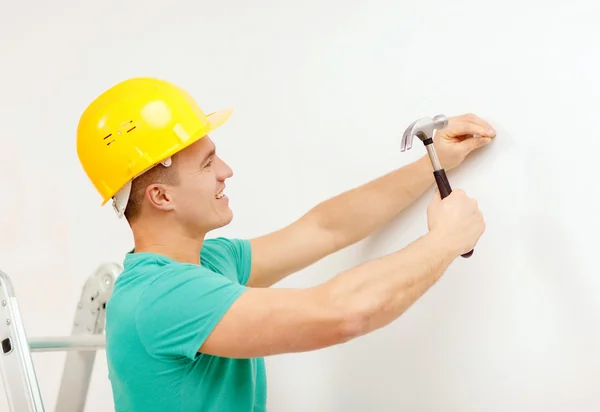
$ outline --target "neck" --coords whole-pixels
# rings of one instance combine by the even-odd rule
[[[202,247],[204,239],[204,234],[200,236],[191,236],[172,229],[151,228],[132,227],[135,247],[135,252],[151,252],[165,256],[177,261],[185,263],[200,264],[200,251]]]

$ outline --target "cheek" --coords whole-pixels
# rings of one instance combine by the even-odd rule
[[[216,184],[212,181],[204,176],[203,177],[189,181],[186,185],[181,187],[178,194],[180,198],[182,197],[183,204],[197,208],[201,205],[209,205],[215,198]]]

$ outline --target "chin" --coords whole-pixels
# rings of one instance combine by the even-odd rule
[[[223,220],[225,220],[225,224],[224,222],[223,226],[227,225],[232,222],[233,218],[233,214],[232,211],[230,211],[226,219]]]
[[[216,226],[218,226],[215,228],[220,228],[225,226],[231,223],[233,219],[233,213],[229,208],[228,213],[221,214],[220,217],[219,221]]]

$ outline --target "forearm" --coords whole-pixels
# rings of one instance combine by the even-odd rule
[[[436,282],[458,254],[450,249],[441,235],[430,232],[401,250],[385,257],[370,261],[345,272],[333,278],[322,286],[328,289],[328,294],[335,311],[344,312],[353,322],[361,325],[359,335],[365,334],[386,325],[397,318]]]
[[[343,193],[319,204],[308,213],[326,231],[331,234],[336,244],[334,249],[338,250],[350,245],[364,238],[381,227],[396,216],[417,199],[429,188],[434,181],[431,166],[424,157],[417,161],[356,188]]]
[[[252,239],[252,271],[248,285],[255,287],[267,287],[334,252],[357,242],[380,228],[397,215],[425,192],[434,181],[431,165],[426,157],[361,186],[320,203],[291,225],[272,233]]]
[[[382,327],[398,317],[434,284],[458,253],[449,250],[450,242],[441,235],[431,232],[398,252],[369,262],[339,274],[323,284],[310,288],[301,289],[267,288],[250,288],[241,295],[222,318],[199,351],[216,356],[240,358],[268,356],[283,353],[298,352],[318,349],[342,343]]]

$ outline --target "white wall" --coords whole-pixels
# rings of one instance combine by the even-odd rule
[[[233,106],[237,110],[228,125],[213,134],[221,154],[235,169],[228,192],[236,216],[232,224],[214,235],[252,236],[284,226],[320,201],[409,162],[425,153],[419,143],[408,153],[400,153],[400,137],[405,127],[417,117],[474,112],[491,121],[498,131],[498,139],[449,176],[452,184],[478,199],[488,226],[472,258],[456,260],[442,280],[401,318],[388,327],[352,343],[312,353],[269,358],[269,405],[271,411],[548,411],[596,411],[600,409],[600,300],[600,278],[596,270],[599,199],[595,161],[600,144],[597,138],[600,60],[598,51],[600,4],[591,0],[551,1],[331,1],[278,2],[273,0],[135,2],[121,1],[85,2],[62,0],[54,2],[3,2],[0,18],[0,217],[0,268],[13,277],[29,335],[68,334],[83,281],[102,261],[120,261],[132,243],[126,224],[115,219],[110,207],[99,209],[99,199],[80,168],[75,151],[75,131],[81,111],[100,91],[126,78],[141,75],[167,78],[189,89],[207,111]],[[380,233],[287,279],[281,286],[310,286],[358,263],[401,248],[425,231],[428,193],[400,218]],[[34,354],[47,411],[54,409],[64,354]],[[113,407],[103,352],[98,360],[86,411],[110,411]]]

